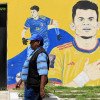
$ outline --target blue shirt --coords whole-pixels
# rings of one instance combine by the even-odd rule
[[[46,54],[44,53],[40,53],[37,58],[37,67],[39,75],[48,75],[48,67],[47,62],[48,58]]]
[[[37,68],[39,75],[47,75],[48,73],[48,69],[47,62],[48,58],[46,54],[44,53],[40,53],[37,58]],[[22,69],[22,73],[21,77],[23,81],[26,81],[27,79],[29,66],[29,62],[31,58],[37,50],[38,50],[42,47],[40,47],[37,49],[29,56],[27,58]]]
[[[47,25],[52,24],[53,20],[44,16],[39,16],[39,19],[35,20],[33,20],[35,19],[30,17],[29,19],[28,17],[25,23],[25,27],[23,28],[27,29],[30,28],[31,35],[35,34],[39,34],[43,37],[44,43],[43,47],[47,52],[47,49],[49,45],[48,32],[47,33],[48,27],[49,26]]]
[[[25,23],[25,27],[23,28],[27,29],[30,28],[31,36],[33,34],[37,34],[37,33],[42,35],[40,36],[42,36],[46,35],[43,33],[46,33],[48,29],[48,25],[53,22],[52,21],[51,19],[44,16],[39,16],[39,19],[35,20],[33,20],[35,19],[30,17],[29,19],[28,17]]]

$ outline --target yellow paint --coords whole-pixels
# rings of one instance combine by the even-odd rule
[[[22,42],[21,34],[24,26],[25,20],[28,18],[26,17],[30,17],[30,7],[34,5],[38,5],[40,8],[40,15],[43,15],[58,21],[59,25],[59,28],[64,30],[71,34],[73,37],[75,33],[73,33],[73,30],[72,32],[69,25],[72,21],[72,9],[73,5],[79,0],[1,0],[0,3],[7,3],[8,7],[8,11],[7,15],[8,13],[7,22],[7,32],[8,40],[7,55],[8,53],[7,59],[10,59],[14,57],[18,54],[22,52],[28,45],[26,46],[23,45]],[[97,6],[100,7],[100,1],[98,0],[91,0],[99,5]],[[30,32],[28,29],[26,37],[30,37]],[[100,37],[99,33],[97,36],[98,37]],[[100,33],[100,30],[97,32]],[[100,13],[100,8],[99,11]]]
[[[58,79],[62,81],[62,85],[68,86],[68,82],[69,83],[75,79],[83,70],[88,57],[89,61],[89,64],[92,64],[93,67],[93,64],[92,63],[96,62],[100,57],[100,47],[97,48],[96,51],[95,51],[91,53],[86,53],[80,52],[76,49],[74,47],[71,42],[69,42],[54,48],[53,49],[50,54],[55,55],[56,57],[54,65],[54,68],[49,68],[49,70],[48,77],[50,78],[54,78]],[[98,74],[95,75],[90,72],[91,74],[92,80],[94,76],[95,78],[95,80],[90,81],[85,84],[85,86],[98,86],[100,85],[100,81],[99,74]],[[94,71],[97,73],[96,70],[99,70],[95,68]],[[74,85],[71,87],[75,87]]]

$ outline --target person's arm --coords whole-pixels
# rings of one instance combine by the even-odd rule
[[[25,34],[27,30],[28,29],[23,29],[22,34],[22,38],[25,38]]]
[[[61,35],[59,31],[58,22],[54,20],[53,19],[52,25],[54,25],[55,30],[57,37],[57,38],[60,42],[61,38]]]
[[[47,82],[47,75],[41,75],[41,79],[40,88],[40,92],[41,98],[44,98],[45,97],[45,93],[44,88]]]
[[[52,25],[54,25],[54,28],[58,28],[58,22],[54,20],[52,21]]]
[[[88,82],[89,82],[90,79],[89,78],[87,74],[83,71],[81,73],[70,82],[63,86],[72,87],[82,87]]]
[[[63,86],[74,87],[72,86],[77,87],[82,87],[88,82],[91,80],[92,81],[94,81],[100,78],[100,59],[95,62],[91,64],[89,64],[89,60],[88,58],[86,62],[85,62],[83,71],[75,78],[74,77],[73,81],[70,82]]]
[[[60,42],[61,38],[61,35],[59,31],[58,22],[52,19],[45,17],[45,19],[47,23],[47,25],[53,25],[54,27],[52,28],[55,28],[56,36],[57,34],[57,38]]]
[[[24,30],[23,28],[22,35],[22,39],[23,45],[27,45],[28,40],[25,38],[25,35],[27,30],[30,26],[29,19],[27,19],[25,23]]]
[[[46,54],[44,53],[40,53],[37,58],[37,68],[38,72],[41,77],[40,88],[40,92],[41,98],[44,98],[45,97],[45,93],[44,88],[47,82],[48,77],[47,79],[48,71],[48,67],[47,62],[48,58]]]
[[[18,83],[17,82],[15,88],[16,86],[16,89],[20,88],[20,86],[22,83],[22,79],[20,79]]]
[[[28,40],[26,39],[25,38],[25,34],[27,30],[25,29],[23,29],[22,34],[22,39],[23,45],[27,45]]]

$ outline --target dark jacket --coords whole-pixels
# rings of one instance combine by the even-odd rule
[[[35,52],[30,60],[29,65],[28,75],[27,80],[27,88],[32,88],[36,89],[40,88],[41,77],[38,73],[37,66],[37,58],[39,54],[43,52],[44,53],[48,56],[47,52],[42,48],[41,48]],[[48,57],[47,66],[48,64],[48,70],[49,68],[49,59]]]

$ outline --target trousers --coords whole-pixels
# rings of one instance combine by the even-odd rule
[[[40,92],[41,91],[37,92],[32,88],[27,89],[26,84],[25,86],[24,99],[25,100],[42,100],[41,95],[40,97]]]

